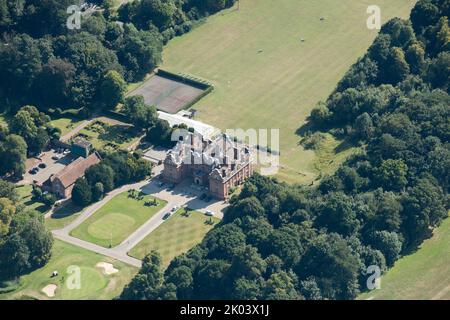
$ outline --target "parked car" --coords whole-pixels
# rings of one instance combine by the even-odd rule
[[[171,211],[174,212],[178,210],[180,208],[178,206],[174,206]]]
[[[30,169],[28,172],[28,173],[33,175],[37,173],[36,172],[34,169]]]
[[[208,209],[205,213],[206,216],[211,216],[209,217],[215,216],[215,213],[213,211],[209,210]]]
[[[56,161],[60,159],[58,156],[55,155],[51,157],[51,159]]]
[[[162,219],[165,220],[167,220],[171,215],[171,213],[169,212],[165,214]]]
[[[44,163],[41,163],[37,166],[42,169],[43,169],[47,167],[48,166]]]
[[[32,169],[36,172],[39,172],[40,168],[38,167],[36,167]]]

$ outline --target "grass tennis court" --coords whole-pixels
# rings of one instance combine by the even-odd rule
[[[215,90],[193,106],[198,112],[196,118],[221,129],[234,128],[280,128],[281,166],[279,177],[286,181],[308,183],[319,174],[316,162],[320,161],[313,151],[305,151],[298,143],[301,139],[296,133],[297,129],[304,124],[313,107],[321,100],[326,100],[338,82],[348,70],[366,51],[379,31],[367,29],[366,22],[369,16],[366,12],[369,5],[379,5],[384,22],[395,16],[408,17],[415,0],[340,0],[241,0],[240,12],[236,10],[236,6],[208,18],[206,22],[185,35],[171,40],[164,50],[162,68],[175,72],[192,74],[212,82]]]
[[[123,241],[162,208],[167,202],[150,196],[144,196],[141,200],[130,197],[127,191],[116,196],[107,203],[79,226],[71,232],[71,235],[80,239],[94,243],[104,247],[113,247],[119,244]],[[152,202],[156,200],[157,206],[146,206],[145,202]]]
[[[187,251],[197,244],[201,242],[206,233],[213,228],[213,224],[205,223],[211,219],[215,225],[220,220],[216,218],[210,218],[199,212],[191,210],[189,216],[183,215],[185,209],[179,209],[175,214],[145,238],[136,246],[131,250],[129,254],[134,257],[141,259],[153,250],[157,251],[161,254],[163,266],[167,267],[173,258]]]
[[[176,113],[198,98],[203,94],[204,89],[166,77],[158,75],[154,75],[139,87],[133,91],[130,95],[142,95],[146,103],[150,105],[155,105],[159,110],[170,113]]]

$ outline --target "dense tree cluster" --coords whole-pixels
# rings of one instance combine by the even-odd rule
[[[167,147],[169,148],[174,145],[174,141],[172,141],[172,132],[180,127],[178,126],[172,128],[166,120],[159,119],[156,108],[153,106],[146,104],[143,96],[132,96],[125,99],[124,106],[122,112],[136,128],[145,131],[145,135],[144,140],[154,145]]]
[[[131,154],[126,152],[114,152],[116,153],[106,154],[100,163],[92,166],[86,170],[84,177],[77,180],[72,191],[72,199],[74,203],[80,206],[85,206],[91,203],[99,200],[108,192],[123,185],[140,181],[144,179],[151,174],[151,164],[142,158],[136,153]]]
[[[36,105],[42,108],[74,108],[85,107],[89,110],[102,106],[115,107],[114,103],[122,101],[124,88],[123,81],[140,81],[160,63],[163,42],[190,29],[191,21],[195,20],[233,4],[234,0],[195,1],[191,0],[137,0],[123,5],[115,15],[111,11],[111,1],[93,1],[107,9],[90,14],[83,14],[81,18],[81,29],[70,30],[65,26],[68,19],[67,8],[75,3],[70,0],[19,0],[15,1],[0,1],[0,100],[2,107],[1,112],[15,110],[19,107],[27,104]],[[118,94],[108,95],[114,89],[121,90]]]
[[[26,207],[18,202],[19,198],[14,185],[6,181],[0,180],[0,281],[15,279],[21,275],[35,269],[43,266],[50,259],[53,240],[51,233],[45,227],[42,214],[36,211],[24,208]]]
[[[49,123],[50,119],[45,113],[41,112],[34,106],[24,106],[9,120],[8,127],[4,126],[0,126],[0,157],[5,160],[0,162],[0,176],[8,176],[17,179],[21,177],[25,170],[25,162],[28,155],[39,154],[48,144],[51,139],[59,139],[61,133],[59,129],[55,128]]]
[[[367,268],[375,264],[383,271],[392,266],[398,257],[419,245],[447,215],[450,166],[449,128],[450,104],[448,93],[450,66],[448,15],[449,11],[448,0],[419,0],[412,12],[410,21],[394,19],[386,24],[365,57],[352,67],[325,104],[321,103],[311,114],[311,122],[316,128],[361,142],[362,152],[352,157],[331,176],[323,178],[318,188],[290,185],[256,174],[247,181],[240,195],[232,199],[223,221],[206,235],[202,243],[173,260],[162,276],[157,254],[150,256],[139,273],[122,293],[121,299],[155,299],[162,298],[187,299],[353,299],[361,290],[366,290]]]
[[[155,27],[161,32],[164,42],[166,42],[175,36],[181,35],[191,30],[192,26],[192,22],[231,6],[235,3],[235,0],[140,0],[136,0],[123,5],[119,10],[119,20],[126,22],[130,22],[140,29],[147,29]]]

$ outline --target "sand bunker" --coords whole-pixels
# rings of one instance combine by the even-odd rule
[[[110,275],[118,272],[119,270],[115,268],[114,267],[111,263],[102,262],[98,262],[100,263],[97,263],[96,267],[101,268],[102,268],[104,272],[106,275]]]
[[[55,296],[55,292],[58,287],[58,286],[54,284],[50,284],[46,286],[42,289],[42,292],[46,294],[49,297],[53,297]]]

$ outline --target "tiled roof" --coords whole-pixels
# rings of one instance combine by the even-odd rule
[[[52,181],[59,179],[63,186],[66,188],[75,183],[78,178],[82,177],[87,169],[93,165],[98,164],[101,160],[99,155],[95,152],[86,158],[80,157],[74,161],[52,177]]]

